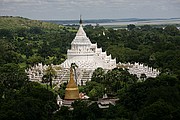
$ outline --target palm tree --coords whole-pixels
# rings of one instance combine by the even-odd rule
[[[57,73],[56,72],[51,65],[45,70],[45,74],[43,75],[42,82],[46,83],[50,83],[50,86],[52,90],[52,83],[53,77],[55,77]]]
[[[47,87],[48,90],[48,86],[49,80],[47,75],[43,75],[42,79],[42,83],[46,83]]]

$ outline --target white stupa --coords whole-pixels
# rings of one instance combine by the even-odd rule
[[[78,67],[76,70],[76,83],[79,85],[85,85],[87,81],[90,81],[94,70],[99,67],[103,68],[105,70],[110,70],[116,67],[128,68],[131,74],[136,74],[140,79],[141,74],[145,74],[148,77],[156,77],[159,73],[160,72],[156,69],[150,68],[149,67],[142,64],[137,63],[133,64],[127,63],[128,64],[122,63],[118,63],[120,64],[116,65],[116,59],[111,59],[111,55],[107,56],[106,51],[104,53],[101,48],[97,48],[97,44],[92,44],[89,38],[87,37],[82,25],[82,21],[80,18],[80,26],[78,32],[77,32],[75,37],[71,44],[71,48],[67,52],[67,59],[60,65],[52,65],[52,67],[56,70],[57,74],[57,75],[53,80],[53,84],[57,85],[53,88],[59,88],[59,86],[63,83],[68,81],[70,75],[69,70],[71,66],[71,63],[75,63]],[[38,64],[32,67],[27,70],[26,71],[31,82],[32,81],[41,82],[44,74],[44,71],[49,67],[46,65],[42,65],[42,63],[38,63]]]
[[[97,44],[92,44],[90,40],[86,35],[85,31],[83,30],[82,21],[80,18],[80,26],[78,32],[77,32],[75,37],[71,44],[71,49],[68,49],[67,54],[67,58],[61,65],[62,68],[70,68],[72,62],[73,63],[74,63],[79,67],[77,68],[89,70],[94,70],[99,67],[103,68],[104,69],[108,69],[106,70],[112,69],[116,67],[116,59],[112,59],[110,54],[108,57],[106,53],[107,52],[102,52],[102,48],[97,48]]]

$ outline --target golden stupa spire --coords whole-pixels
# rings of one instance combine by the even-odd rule
[[[73,68],[71,64],[70,71],[70,79],[66,87],[65,92],[65,99],[68,100],[72,100],[79,99],[79,90],[74,80]]]

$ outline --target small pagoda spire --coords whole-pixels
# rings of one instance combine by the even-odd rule
[[[82,24],[82,16],[80,14],[80,19],[79,24]]]
[[[72,100],[79,99],[79,90],[74,80],[73,68],[73,64],[71,64],[70,71],[70,79],[66,87],[65,92],[65,98],[63,99],[68,100]]]

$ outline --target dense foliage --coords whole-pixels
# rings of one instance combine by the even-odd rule
[[[51,119],[54,111],[58,109],[56,102],[56,96],[58,95],[51,91],[51,89],[48,90],[45,86],[38,83],[30,82],[25,72],[25,68],[36,63],[41,62],[48,64],[58,61],[57,63],[62,61],[65,57],[65,50],[61,52],[60,46],[66,46],[71,42],[66,42],[71,38],[71,34],[68,34],[68,29],[64,29],[64,27],[53,24],[37,21],[35,21],[18,17],[0,17],[0,78],[0,119],[3,120],[32,120],[32,119],[36,120]],[[53,44],[56,44],[56,47],[49,47]]]
[[[90,82],[89,81],[85,87],[86,88],[90,85],[97,91],[98,89],[93,87],[97,86],[95,84],[99,85],[100,86],[104,85],[103,86],[104,90],[103,88],[102,91],[98,92],[101,94],[99,95],[98,96],[98,97],[102,97],[103,94],[106,93],[111,96],[117,96],[118,89],[119,90],[123,88],[127,88],[130,85],[136,83],[138,81],[137,76],[131,74],[126,70],[121,69],[123,68],[116,68],[112,70],[107,71],[107,73],[105,73],[105,72],[102,68],[98,68],[93,72],[92,79]],[[88,93],[89,90],[84,91],[87,93]]]
[[[0,105],[1,103],[0,110],[0,119],[3,120],[18,120],[47,119],[51,118],[53,112],[58,108],[56,104],[56,96],[53,92],[49,91],[43,86],[38,83],[30,82],[29,82],[24,70],[14,63],[9,63],[2,65],[0,68]]]
[[[164,74],[162,74],[156,78],[148,78],[147,80],[139,82],[135,80],[138,80],[133,76],[125,73],[128,71],[120,69],[115,69],[110,72],[104,74],[104,76],[108,75],[112,75],[110,79],[114,79],[109,86],[106,82],[110,81],[104,77],[103,81],[92,81],[88,82],[86,86],[81,86],[80,91],[85,92],[90,96],[92,100],[98,100],[94,98],[102,98],[102,94],[108,93],[108,96],[114,97],[118,96],[119,100],[114,107],[112,104],[108,109],[100,109],[97,103],[89,101],[83,101],[79,100],[74,102],[72,105],[74,108],[74,110],[69,112],[67,107],[63,107],[55,114],[53,119],[58,120],[64,119],[69,120],[77,119],[80,120],[103,120],[107,119],[120,120],[153,120],[151,119],[160,120],[176,120],[180,119],[180,80],[175,76]],[[93,79],[99,78],[99,72],[101,75],[101,68],[98,68],[94,73]],[[116,84],[116,83],[117,75],[119,83],[117,88],[112,85]],[[112,93],[113,89],[117,95],[113,96]],[[109,87],[109,90],[104,89],[105,87]],[[113,74],[116,73],[116,75]]]
[[[101,47],[105,50],[106,50],[108,54],[112,54],[113,57],[116,58],[118,62],[140,62],[159,69],[163,72],[167,72],[179,75],[180,73],[180,62],[179,64],[180,58],[180,32],[175,26],[171,25],[167,26],[163,29],[164,28],[159,28],[148,26],[150,25],[145,25],[140,27],[132,26],[134,25],[129,25],[127,30],[125,29],[120,29],[116,30],[110,29],[106,29],[100,26],[95,27],[95,28],[91,26],[87,26],[86,29],[85,29],[92,42],[97,42],[99,47]]]
[[[38,21],[34,21],[26,19],[13,17],[12,18],[6,17],[0,17],[0,47],[2,48],[0,52],[2,53],[0,56],[0,64],[12,63],[16,63],[21,65],[21,67],[29,67],[26,65],[33,65],[37,63],[41,62],[45,64],[49,64],[53,63],[55,64],[59,64],[64,60],[66,56],[65,55],[67,50],[70,46],[70,44],[75,34],[74,30],[73,29],[64,27],[59,25],[48,23]],[[4,26],[7,25],[6,27]]]
[[[179,86],[180,88],[180,82],[176,77],[162,74],[158,77],[154,79],[150,78],[148,79],[144,82],[139,82],[128,87],[129,88],[122,91],[121,89],[118,93],[119,93],[120,102],[119,105],[123,106],[129,113],[129,118],[127,119],[136,119],[138,118],[144,120],[156,119],[171,120],[179,119],[180,115],[179,113],[177,113],[180,109],[180,91]]]
[[[140,62],[159,69],[163,72],[167,72],[172,74],[180,75],[180,41],[180,31],[176,27],[171,25],[167,26],[163,29],[161,28],[157,28],[146,25],[139,27],[132,25],[128,25],[128,29],[120,29],[116,30],[112,29],[106,29],[101,26],[93,26],[89,25],[84,27],[93,44],[94,43],[98,42],[98,46],[103,48],[103,50],[106,50],[108,54],[112,54],[112,57],[117,59],[118,62]],[[0,48],[1,46],[0,64],[8,63],[11,62],[20,64],[23,67],[41,62],[45,64],[51,64],[49,63],[59,64],[65,60],[66,56],[66,52],[69,47],[70,49],[70,44],[74,37],[75,36],[76,28],[70,27],[66,27],[44,22],[38,21],[33,21],[28,19],[12,17],[0,17],[0,24]]]
[[[118,62],[140,62],[159,69],[162,73],[156,78],[149,78],[145,81],[139,82],[138,81],[135,75],[132,75],[126,70],[116,68],[107,72],[100,68],[96,69],[92,77],[92,81],[88,82],[86,86],[79,87],[81,92],[86,92],[92,101],[102,97],[106,93],[111,97],[118,97],[119,100],[116,106],[112,106],[108,109],[100,109],[96,103],[91,103],[88,101],[76,101],[71,105],[74,107],[74,111],[69,111],[67,107],[63,107],[57,112],[56,98],[57,94],[51,89],[47,89],[46,86],[36,83],[28,81],[25,69],[37,63],[41,62],[44,64],[59,64],[65,60],[67,48],[70,48],[70,44],[74,37],[77,30],[72,27],[66,27],[59,25],[17,17],[0,17],[0,99],[0,119],[5,120],[20,119],[18,120],[42,119],[65,120],[80,119],[84,120],[97,119],[142,120],[150,120],[154,119],[173,120],[180,119],[180,46],[180,31],[173,25],[166,26],[164,29],[160,28],[156,28],[148,25],[137,27],[134,25],[128,25],[127,29],[120,29],[116,30],[112,29],[106,29],[101,26],[86,26],[85,30],[93,43],[97,42],[99,47],[101,47],[114,57],[116,58]],[[44,78],[44,82],[51,82],[51,79],[45,79],[51,77],[55,74],[50,70]],[[62,84],[58,92],[63,99],[66,84]]]

